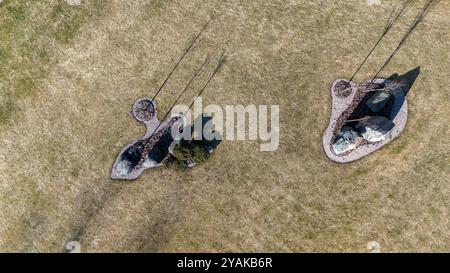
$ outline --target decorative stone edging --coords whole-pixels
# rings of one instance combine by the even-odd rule
[[[388,134],[385,140],[375,143],[366,143],[359,146],[347,154],[341,155],[336,155],[332,148],[332,140],[333,142],[337,121],[342,113],[350,107],[357,92],[357,85],[353,82],[343,79],[338,79],[333,84],[331,88],[332,106],[332,112],[329,125],[325,131],[323,137],[323,147],[326,154],[333,161],[340,163],[348,163],[357,160],[374,152],[398,137],[404,129],[406,125],[408,113],[406,97],[404,92],[402,89],[398,89],[393,92],[394,102],[390,114],[390,118],[395,125],[393,129]],[[338,84],[343,82],[350,84],[351,90],[351,94],[346,94],[343,96],[336,93],[337,85]],[[376,79],[374,83],[382,83],[385,79]]]
[[[144,123],[147,129],[145,135],[135,141],[131,144],[125,146],[118,155],[111,171],[111,178],[115,180],[133,180],[138,178],[142,173],[144,171],[151,168],[161,167],[166,159],[170,156],[170,152],[157,164],[149,166],[145,166],[145,164],[140,164],[134,168],[131,172],[125,175],[118,173],[117,167],[120,162],[125,151],[126,151],[131,147],[136,144],[160,133],[166,134],[163,131],[168,129],[172,124],[172,119],[168,119],[168,121],[160,122],[157,118],[157,108],[155,102],[150,99],[145,97],[137,100],[133,106],[133,117],[140,122]],[[181,117],[182,122],[175,125],[181,128],[184,124],[184,119]],[[170,134],[170,127],[168,133]]]

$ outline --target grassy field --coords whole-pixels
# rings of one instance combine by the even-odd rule
[[[321,147],[322,135],[331,115],[329,87],[336,78],[349,78],[383,30],[391,9],[400,2],[383,0],[381,5],[369,6],[365,0],[334,1],[328,0],[243,1],[83,0],[81,6],[71,7],[60,1],[5,0],[0,6],[0,252],[63,252],[68,241],[79,241],[83,252],[265,251],[273,252],[322,251],[366,252],[367,242],[379,241],[383,252],[450,251],[450,143],[449,139],[450,33],[450,2],[444,1],[426,18],[385,71],[386,75],[406,72],[420,64],[422,72],[409,95],[409,118],[407,128],[397,140],[370,156],[351,164],[339,165],[327,159]],[[257,142],[224,142],[207,162],[189,171],[164,168],[147,171],[135,182],[114,182],[109,179],[111,167],[120,149],[144,133],[144,127],[133,119],[130,110],[135,99],[152,95],[196,33],[214,12],[220,15],[207,30],[201,43],[183,63],[157,101],[161,114],[167,110],[194,70],[208,53],[217,56],[223,48],[229,53],[228,61],[203,97],[204,104],[278,104],[281,112],[281,141],[279,149],[272,153],[261,153]],[[371,58],[356,80],[362,81],[371,77],[393,50],[424,1],[419,0]]]

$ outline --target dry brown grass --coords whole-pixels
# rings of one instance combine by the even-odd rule
[[[0,64],[0,72],[8,74],[0,82],[1,99],[11,99],[16,110],[6,117],[0,128],[0,251],[63,251],[68,241],[79,240],[85,252],[118,251],[296,251],[348,251],[365,252],[368,241],[379,241],[383,251],[450,251],[449,106],[450,35],[448,31],[450,4],[445,1],[428,17],[389,66],[385,73],[404,72],[420,64],[423,71],[409,96],[409,123],[401,137],[375,154],[355,163],[344,165],[334,164],[326,158],[321,147],[321,137],[330,116],[329,86],[337,78],[350,76],[384,26],[387,10],[398,1],[384,1],[381,7],[368,7],[365,1],[298,0],[284,1],[178,1],[106,1],[92,13],[95,0],[84,2],[77,16],[86,15],[66,41],[53,32],[37,36],[38,41],[50,40],[45,45],[48,61],[35,59],[25,64],[17,54]],[[152,94],[194,34],[215,11],[222,14],[211,26],[202,42],[169,83],[158,102],[161,114],[167,109],[194,69],[207,53],[216,53],[226,47],[230,56],[228,63],[212,83],[204,97],[205,103],[226,104],[279,104],[281,112],[281,142],[279,150],[273,153],[261,153],[255,142],[224,142],[209,161],[186,173],[167,168],[147,172],[137,181],[130,183],[112,182],[109,178],[110,169],[117,154],[124,145],[143,133],[144,128],[131,117],[130,110],[135,99]],[[406,20],[374,55],[357,80],[369,78],[393,49],[407,25]],[[14,95],[16,79],[26,75],[33,81],[33,88],[25,95]],[[50,10],[59,1],[53,0],[41,7],[30,0],[29,11]],[[10,70],[10,63],[31,66],[42,73],[26,73],[20,69]],[[20,27],[33,31],[32,24],[39,16],[28,15]],[[11,53],[19,46],[12,36],[8,38]],[[51,15],[42,17],[42,24],[52,26]],[[24,41],[25,52],[34,52],[32,46]],[[0,9],[0,20],[6,16],[4,4]]]

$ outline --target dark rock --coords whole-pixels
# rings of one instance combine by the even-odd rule
[[[122,161],[123,160],[129,161],[132,164],[137,164],[140,160],[142,156],[142,152],[139,148],[134,145],[130,147],[123,153],[122,157]]]

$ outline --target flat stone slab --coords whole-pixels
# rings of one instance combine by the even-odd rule
[[[346,154],[340,155],[335,154],[332,148],[332,142],[334,139],[338,119],[352,104],[356,94],[357,94],[357,84],[344,79],[338,79],[333,84],[331,88],[332,106],[332,112],[329,125],[325,131],[323,137],[323,147],[326,154],[333,161],[340,163],[348,163],[362,158],[376,151],[399,136],[404,129],[406,125],[408,113],[407,107],[407,103],[404,91],[400,89],[395,90],[393,95],[394,99],[393,105],[390,111],[390,118],[395,125],[393,129],[388,133],[385,140],[374,143],[366,143],[362,144]],[[339,92],[343,83],[349,85],[349,90],[343,93]],[[376,79],[374,83],[383,83],[386,79]]]

